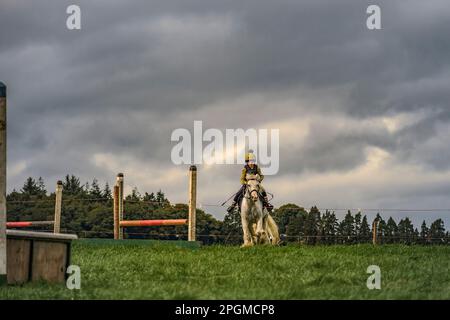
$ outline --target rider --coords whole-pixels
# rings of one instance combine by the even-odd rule
[[[232,205],[227,209],[227,212],[232,212],[242,197],[245,191],[245,187],[247,182],[246,178],[246,174],[250,174],[254,175],[259,174],[261,183],[265,176],[261,172],[260,167],[256,163],[256,159],[254,154],[250,150],[245,156],[245,160],[246,164],[242,170],[240,179],[241,187],[239,191],[235,194]],[[263,197],[263,205],[270,213],[274,207],[268,202],[267,193],[261,185],[261,194]]]

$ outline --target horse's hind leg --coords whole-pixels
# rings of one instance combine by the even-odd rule
[[[272,238],[273,238],[269,224],[269,217],[271,217],[267,214],[264,218],[264,229],[266,232],[265,243],[270,244],[272,243]]]
[[[268,220],[269,215],[265,215],[264,217],[263,226],[265,232],[263,242],[265,244],[271,244],[272,239],[272,235],[270,231],[269,224],[269,218]]]
[[[273,245],[277,245],[280,244],[280,238],[277,224],[276,223],[270,214],[267,217],[267,228],[269,235],[270,239],[270,243]]]

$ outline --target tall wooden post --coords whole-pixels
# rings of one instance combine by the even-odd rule
[[[56,191],[55,200],[55,205],[54,226],[54,233],[60,233],[61,221],[62,198],[63,185],[62,181],[57,181]]]
[[[120,228],[119,207],[119,187],[116,183],[116,185],[114,185],[113,194],[113,207],[114,227],[114,239],[116,240],[120,238]]]
[[[378,241],[377,237],[378,233],[378,221],[379,220],[375,219],[372,224],[372,239],[373,245],[377,245],[377,241]]]
[[[195,165],[190,166],[189,173],[189,207],[188,228],[188,241],[196,241],[196,205],[197,183],[197,169]]]
[[[6,144],[7,140],[6,133],[7,122],[6,111],[6,85],[0,82],[0,284],[6,284],[7,280],[7,265],[6,234],[6,214],[7,216],[6,207],[6,168],[7,154]]]
[[[123,206],[124,190],[123,192],[124,186],[124,176],[122,172],[117,175],[116,184],[119,188],[118,193],[118,207],[119,221],[123,221],[124,205]],[[121,229],[119,225],[119,239],[123,239],[123,229],[122,227]]]

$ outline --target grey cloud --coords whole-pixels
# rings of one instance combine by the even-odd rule
[[[0,79],[8,84],[9,104],[9,160],[11,166],[27,159],[28,169],[10,180],[10,186],[18,186],[27,175],[41,175],[51,180],[63,172],[76,172],[89,181],[94,175],[103,180],[110,180],[111,173],[92,164],[91,156],[98,153],[130,154],[143,161],[148,158],[164,167],[169,163],[171,130],[181,127],[191,129],[193,120],[204,120],[206,126],[224,128],[259,126],[269,122],[305,116],[323,117],[323,124],[312,126],[306,144],[301,146],[281,145],[281,175],[312,172],[346,172],[365,163],[367,146],[374,146],[388,151],[398,163],[416,163],[431,172],[450,169],[446,127],[450,124],[449,90],[450,78],[450,42],[447,31],[450,20],[446,2],[441,0],[398,2],[381,0],[383,31],[370,31],[365,28],[365,10],[369,1],[243,1],[211,2],[196,0],[170,1],[79,1],[82,11],[82,31],[72,32],[65,29],[65,8],[71,1],[9,1],[2,2],[0,13]],[[428,113],[424,119],[393,134],[380,125],[343,128],[332,121],[333,117],[366,123],[374,118],[420,111]],[[231,184],[240,169],[234,166],[220,171],[221,179]]]

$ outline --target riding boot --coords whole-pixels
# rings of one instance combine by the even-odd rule
[[[267,196],[265,196],[264,199],[264,207],[269,211],[267,212],[271,213],[273,209],[273,205],[269,203]]]

